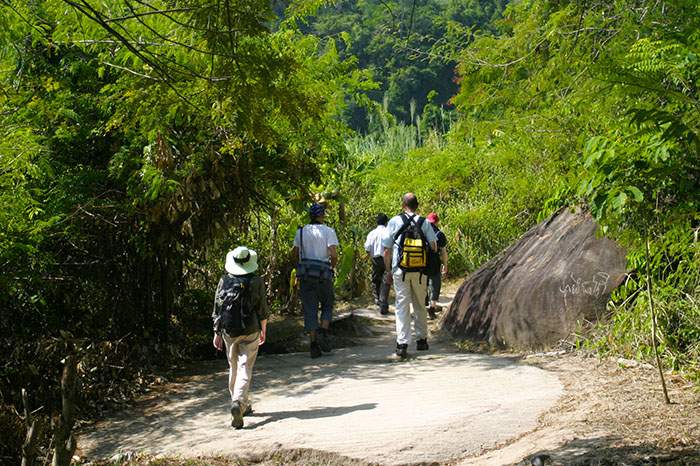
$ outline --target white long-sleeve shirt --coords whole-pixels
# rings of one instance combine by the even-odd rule
[[[385,225],[379,225],[368,234],[363,248],[374,258],[383,256],[384,250],[384,240],[389,237],[389,231]]]

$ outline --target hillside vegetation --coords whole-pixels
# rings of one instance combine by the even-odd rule
[[[293,3],[281,21],[267,2],[178,0],[96,2],[92,0],[1,0],[0,27],[0,265],[0,462],[17,463],[28,423],[35,422],[34,452],[45,462],[58,444],[60,461],[71,450],[70,431],[75,417],[87,417],[153,381],[153,369],[198,356],[209,344],[211,298],[227,249],[243,243],[257,250],[275,314],[297,313],[288,258],[293,232],[307,217],[304,207],[314,200],[328,203],[328,219],[342,240],[337,295],[347,298],[360,294],[366,271],[361,244],[377,212],[397,213],[403,192],[416,192],[423,213],[437,212],[449,240],[450,276],[463,278],[557,208],[588,207],[604,232],[629,247],[630,278],[610,304],[610,321],[577,341],[602,352],[649,359],[657,343],[662,366],[698,380],[700,341],[698,231],[700,7],[695,0],[560,1],[395,3],[389,2]],[[70,410],[71,390],[60,378],[72,366],[80,381],[78,412]],[[479,13],[474,21],[457,17],[472,10]],[[441,18],[436,31],[424,18]]]

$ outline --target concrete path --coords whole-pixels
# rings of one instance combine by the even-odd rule
[[[230,427],[226,361],[210,361],[211,372],[186,383],[174,384],[165,396],[102,423],[80,435],[81,452],[91,458],[110,458],[116,454],[130,452],[190,456],[223,454],[254,455],[271,450],[304,448],[332,452],[349,457],[389,465],[448,462],[474,454],[507,441],[535,428],[538,415],[555,404],[563,389],[556,376],[531,366],[488,355],[456,353],[448,342],[432,341],[429,351],[416,352],[414,342],[409,349],[409,360],[401,361],[394,356],[393,314],[390,322],[379,328],[380,332],[361,346],[339,349],[319,359],[311,360],[307,353],[261,356],[255,366],[251,391],[254,413],[245,417],[244,429],[235,430]],[[378,316],[374,311],[364,310],[356,313]]]

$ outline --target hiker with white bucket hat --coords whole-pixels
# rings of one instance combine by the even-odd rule
[[[258,347],[265,342],[268,313],[265,288],[262,278],[254,272],[258,269],[256,252],[244,246],[240,246],[227,253],[225,265],[226,274],[221,277],[216,290],[213,316],[214,322],[214,346],[221,351],[225,347],[229,368],[229,388],[231,399],[232,426],[238,429],[243,428],[243,416],[252,411],[248,393],[253,368],[258,352]]]

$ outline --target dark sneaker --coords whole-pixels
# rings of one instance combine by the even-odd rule
[[[311,342],[310,347],[310,357],[313,359],[317,358],[322,356],[322,352],[317,342]]]
[[[436,313],[436,309],[432,307],[430,307],[428,311],[429,317],[430,320],[434,320],[437,318]]]
[[[241,406],[239,401],[234,401],[231,406],[231,413],[232,417],[231,426],[237,429],[241,429],[243,426],[243,414]]]
[[[407,356],[407,349],[408,345],[406,344],[398,344],[397,342],[396,355],[402,358],[406,358]]]
[[[319,327],[317,335],[317,341],[318,345],[322,351],[327,353],[331,352],[331,338],[326,329]]]
[[[387,315],[389,312],[388,307],[386,308],[380,308],[380,314],[383,315]]]
[[[429,345],[428,344],[427,339],[419,339],[421,340],[417,340],[417,348],[415,348],[419,351],[424,351],[429,349]]]

